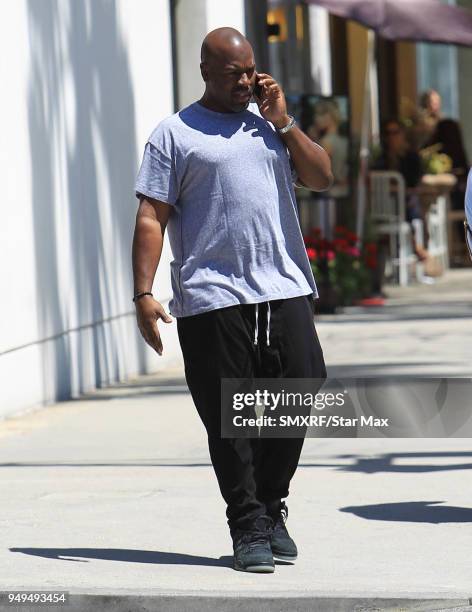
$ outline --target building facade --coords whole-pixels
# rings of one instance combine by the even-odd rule
[[[0,323],[0,417],[64,399],[141,374],[182,363],[175,325],[160,325],[165,351],[161,358],[143,342],[136,325],[132,295],[131,247],[137,203],[133,193],[134,181],[147,137],[160,120],[200,97],[205,89],[199,69],[201,41],[207,32],[219,26],[233,26],[246,34],[254,46],[258,68],[279,79],[288,95],[305,93],[348,96],[351,114],[350,128],[354,142],[359,135],[362,117],[367,32],[362,26],[331,17],[320,8],[292,0],[110,0],[20,0],[0,6],[3,81],[9,94],[2,97],[2,181],[5,197],[0,245],[0,266],[4,286]],[[428,47],[378,42],[378,116],[399,112],[405,97],[414,104],[421,89],[435,86],[443,95],[446,111],[462,121],[470,156],[472,132],[470,50]],[[169,264],[172,257],[167,240],[153,287],[156,298],[166,307],[171,296]],[[342,218],[353,206],[336,211]],[[460,0],[468,8],[472,0]]]

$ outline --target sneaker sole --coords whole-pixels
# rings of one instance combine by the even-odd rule
[[[273,555],[274,559],[286,561],[294,561],[297,559],[297,555],[293,556],[284,555],[273,552]]]
[[[254,566],[249,566],[245,568],[236,566],[233,566],[235,570],[240,571],[258,573],[272,573],[276,570],[274,566],[264,565],[252,565]]]

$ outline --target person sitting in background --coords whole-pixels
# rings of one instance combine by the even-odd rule
[[[449,118],[440,120],[428,146],[437,147],[438,153],[447,155],[451,159],[452,166],[450,173],[456,177],[457,182],[450,192],[450,204],[451,210],[460,211],[464,211],[464,204],[467,181],[467,177],[469,170],[469,164],[463,141],[460,125],[457,121]],[[463,229],[463,220],[452,221],[452,233],[453,241],[458,244],[463,243],[464,238]],[[453,263],[458,263],[463,264],[463,258],[459,257],[457,261],[453,259]]]
[[[437,146],[439,153],[447,155],[451,159],[452,165],[451,173],[456,176],[457,182],[450,195],[451,199],[451,208],[455,210],[462,210],[464,207],[464,201],[469,165],[463,141],[460,125],[458,122],[452,119],[443,119],[438,122],[428,146]]]
[[[418,153],[412,149],[408,143],[404,126],[398,120],[390,119],[383,123],[382,136],[382,152],[372,166],[372,170],[380,170],[397,171],[403,176],[406,188],[406,219],[411,225],[414,219],[421,219],[423,223],[423,245],[427,244],[428,237],[427,226],[416,189],[420,183],[423,172],[421,159]],[[422,261],[428,259],[428,253],[425,247],[417,243],[415,239],[415,234],[412,226],[413,248],[418,258]]]
[[[331,160],[334,182],[329,191],[330,196],[335,197],[346,197],[349,193],[349,168],[348,164],[349,144],[348,138],[340,132],[342,122],[342,118],[339,107],[335,100],[321,100],[316,103],[314,109],[312,122],[306,131],[307,135],[314,141],[320,144],[327,152]]]
[[[414,114],[413,121],[413,126],[410,135],[414,146],[418,149],[424,148],[431,139],[442,116],[441,108],[442,102],[440,94],[435,89],[430,89],[421,94],[419,102],[419,107]]]

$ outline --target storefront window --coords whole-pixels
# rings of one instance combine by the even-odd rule
[[[445,116],[459,118],[458,81],[458,70],[457,47],[450,45],[429,44],[419,43],[417,46],[417,56],[418,90],[420,92],[430,89],[435,89],[441,95],[442,101],[442,111]],[[441,0],[446,4],[455,5],[455,0]]]

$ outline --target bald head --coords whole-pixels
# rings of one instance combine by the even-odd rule
[[[252,53],[252,48],[246,37],[237,30],[230,27],[222,27],[209,32],[204,38],[201,49],[201,61],[204,63],[209,63],[215,60],[221,62],[231,61],[234,59],[240,59],[241,55]]]
[[[209,32],[204,38],[201,49],[201,61],[200,66],[202,77],[205,82],[205,92],[202,100],[210,108],[224,112],[239,112],[247,108],[253,90],[256,77],[254,54],[250,42],[237,30],[230,27],[222,27]]]

